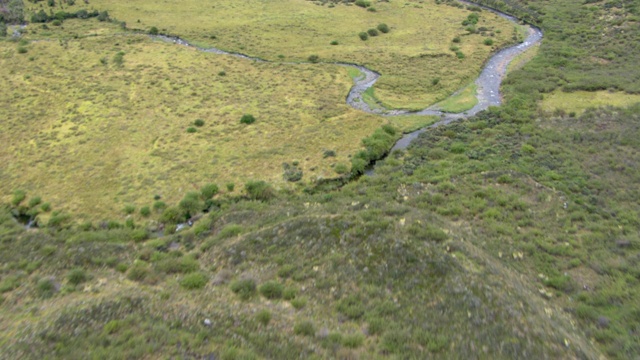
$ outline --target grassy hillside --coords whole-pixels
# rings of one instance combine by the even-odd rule
[[[336,122],[335,130],[374,133],[362,142],[351,137],[341,146],[367,149],[348,159],[348,150],[328,152],[319,131],[301,132],[304,145],[321,148],[307,159],[277,170],[293,177],[300,165],[345,162],[331,170],[348,173],[347,163],[383,153],[403,129],[435,119],[406,116],[393,126],[340,105],[350,83],[347,71],[331,65],[261,64],[216,57],[133,34],[119,35],[119,26],[94,19],[28,29],[25,41],[0,41],[0,79],[11,91],[0,110],[12,135],[2,132],[6,163],[26,161],[22,167],[0,167],[0,177],[12,181],[45,166],[54,168],[37,179],[60,176],[60,188],[73,195],[86,182],[100,202],[112,201],[92,177],[73,178],[67,158],[79,163],[92,155],[128,170],[117,181],[132,194],[147,193],[147,201],[124,206],[117,218],[81,222],[82,216],[58,211],[66,198],[56,200],[25,186],[25,191],[4,190],[0,215],[0,354],[9,359],[161,358],[280,359],[570,358],[591,359],[632,359],[640,356],[640,170],[640,106],[626,93],[628,108],[545,110],[542,98],[571,103],[603,91],[635,92],[633,57],[637,34],[636,1],[587,3],[574,1],[510,2],[499,3],[543,27],[545,40],[529,62],[512,67],[504,88],[506,104],[462,121],[426,131],[407,150],[392,153],[376,165],[375,174],[342,182],[320,181],[295,191],[279,190],[267,183],[239,181],[232,188],[207,176],[200,182],[191,180],[210,171],[191,154],[226,148],[219,141],[211,143],[216,131],[252,135],[235,153],[272,134],[264,149],[289,141],[278,136],[278,123],[265,123],[257,109],[255,124],[241,126],[235,108],[246,103],[283,118],[326,112],[331,115],[323,124]],[[131,151],[139,141],[149,153],[148,166],[167,166],[151,154],[163,146],[172,162],[165,175],[191,184],[183,198],[146,192],[143,174],[132,172],[145,162]],[[295,2],[315,16],[321,11],[356,11],[375,17],[399,4],[373,2],[376,12],[338,2]],[[130,17],[137,5],[144,30],[161,6],[116,3],[112,11]],[[258,171],[264,158],[217,173],[221,180],[231,171]],[[45,216],[40,228],[27,229],[19,222],[36,213]],[[172,12],[192,15],[204,5],[187,2]],[[417,14],[435,4],[409,2]],[[605,48],[617,55],[606,63],[599,59]],[[268,100],[284,92],[290,106]],[[195,222],[179,231],[175,226],[189,216]],[[81,152],[80,140],[99,141]],[[157,130],[162,143],[145,138]],[[107,144],[116,154],[95,152]],[[246,94],[243,102],[224,91]],[[259,40],[243,42],[260,50]],[[298,130],[295,122],[289,122],[285,131]],[[259,2],[267,14],[272,2]],[[283,92],[270,92],[271,86],[283,86]],[[592,35],[596,30],[604,33],[602,41]],[[235,4],[239,15],[245,5]],[[204,185],[215,181],[221,188]],[[30,7],[48,6],[44,1]]]

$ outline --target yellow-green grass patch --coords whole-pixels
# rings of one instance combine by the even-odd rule
[[[506,72],[507,74],[511,72],[522,68],[523,66],[537,55],[539,51],[540,45],[536,44],[515,57],[514,57],[512,61],[508,64]]]
[[[437,104],[438,108],[446,112],[455,113],[460,113],[470,109],[478,103],[477,94],[477,85],[473,82],[450,97],[441,102]]]
[[[438,116],[409,115],[408,115],[404,115],[390,118],[390,123],[394,126],[401,130],[403,133],[407,133],[418,130],[427,126],[431,125],[439,120]]]
[[[580,114],[589,108],[593,108],[605,106],[614,106],[625,107],[640,102],[640,94],[629,94],[621,92],[612,92],[604,90],[592,92],[582,91],[571,92],[555,91],[549,94],[545,94],[540,104],[540,108],[545,111],[552,112],[558,110]]]
[[[310,55],[317,55],[320,61],[339,61],[361,64],[380,72],[382,76],[376,85],[376,97],[384,104],[390,107],[415,109],[422,108],[444,99],[476,77],[493,50],[513,41],[518,35],[518,29],[512,23],[487,11],[482,11],[476,29],[485,28],[484,35],[468,33],[462,23],[471,12],[463,9],[429,2],[374,2],[377,12],[369,12],[357,6],[338,5],[334,7],[320,6],[305,0],[287,0],[275,1],[247,0],[243,1],[221,0],[214,3],[195,0],[187,0],[176,2],[134,2],[122,0],[92,0],[91,6],[101,10],[108,10],[111,16],[127,23],[127,27],[145,30],[156,27],[163,33],[178,35],[203,46],[213,46],[271,60],[306,61]],[[389,33],[371,37],[366,41],[359,40],[358,33],[374,28],[382,22],[391,28]],[[450,48],[454,44],[466,56],[460,60]],[[484,36],[493,36],[494,48],[483,44]],[[79,1],[70,10],[85,7]],[[451,43],[455,37],[460,37],[460,43]],[[436,78],[440,80],[436,86],[431,81]],[[39,10],[39,4],[29,6]],[[339,45],[331,45],[331,41],[337,41]]]
[[[0,193],[6,202],[14,189],[23,189],[52,203],[54,209],[63,209],[82,218],[113,218],[120,215],[125,204],[133,204],[138,208],[151,205],[157,193],[169,204],[176,203],[189,191],[197,190],[206,183],[217,183],[223,190],[226,183],[234,182],[238,192],[246,181],[253,179],[267,180],[279,187],[290,186],[283,178],[283,163],[297,161],[304,172],[303,181],[335,176],[332,165],[339,162],[349,163],[348,156],[361,148],[360,141],[388,120],[360,112],[346,105],[344,99],[352,83],[344,67],[329,64],[297,65],[258,63],[228,56],[199,52],[186,47],[152,40],[143,35],[89,37],[66,41],[37,41],[26,45],[27,53],[18,53],[19,43],[0,42],[0,86],[4,91],[0,101],[0,163]],[[253,125],[240,124],[240,119],[244,113],[253,114],[257,120]],[[338,156],[323,158],[325,150],[333,150]],[[193,126],[195,119],[204,119],[204,127]],[[124,53],[122,66],[116,64],[120,52]],[[77,20],[67,20],[63,25],[71,28]],[[196,128],[196,133],[186,132],[189,127]]]

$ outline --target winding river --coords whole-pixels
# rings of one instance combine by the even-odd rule
[[[363,66],[343,63],[336,63],[336,65],[358,69],[363,74],[354,80],[354,84],[346,98],[346,103],[355,109],[388,117],[408,115],[433,115],[442,117],[439,121],[429,126],[407,134],[397,141],[391,150],[404,149],[421,133],[429,129],[472,116],[486,109],[490,106],[499,106],[502,101],[500,93],[500,87],[502,80],[506,73],[507,66],[515,57],[541,41],[543,32],[538,28],[533,26],[527,26],[528,35],[522,43],[502,49],[496,53],[488,60],[476,81],[478,103],[471,109],[463,113],[449,113],[441,111],[434,105],[421,110],[415,111],[392,109],[372,109],[363,99],[363,93],[374,85],[381,75]],[[195,46],[180,38],[162,35],[153,36],[161,40],[195,48],[204,52],[227,55],[258,62],[268,62],[266,60],[237,53],[229,52],[215,48],[204,48]],[[486,11],[490,11],[516,24],[518,23],[518,19],[493,9],[481,6]],[[459,1],[469,5],[480,6],[473,3],[465,1]]]

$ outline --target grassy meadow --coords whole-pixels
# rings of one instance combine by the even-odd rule
[[[306,181],[339,176],[331,167],[338,162],[349,164],[348,156],[360,149],[360,141],[387,120],[353,110],[343,102],[352,83],[345,69],[334,65],[288,65],[259,63],[207,53],[151,39],[144,35],[118,36],[117,26],[92,20],[66,20],[63,28],[29,30],[29,37],[20,42],[0,42],[0,86],[8,91],[0,100],[0,115],[3,119],[0,140],[4,145],[0,151],[3,167],[0,177],[0,189],[7,198],[15,188],[44,197],[56,207],[89,218],[121,214],[124,204],[151,205],[154,195],[159,194],[166,203],[176,203],[187,191],[196,190],[208,182],[222,186],[236,182],[238,190],[248,179],[261,179],[286,188],[282,164],[297,161]],[[242,114],[252,114],[257,121],[250,125],[240,124]],[[77,33],[79,38],[59,40],[60,33]],[[28,40],[47,35],[50,40]],[[199,118],[205,123],[200,127],[193,125]],[[325,157],[330,149],[336,156]]]
[[[640,94],[631,94],[620,92],[601,90],[603,91],[577,91],[569,93],[560,91],[556,91],[544,95],[543,99],[540,103],[540,109],[551,113],[558,112],[581,114],[586,110],[590,108],[595,108],[609,106],[626,107],[640,102]]]
[[[417,109],[426,107],[445,98],[474,79],[493,50],[513,41],[518,36],[513,24],[489,12],[482,11],[472,34],[462,23],[472,12],[462,8],[436,4],[431,1],[397,2],[374,1],[375,13],[354,5],[323,6],[306,0],[263,1],[259,0],[238,1],[226,0],[213,3],[194,0],[174,2],[135,2],[119,0],[96,0],[89,3],[92,8],[108,11],[113,18],[126,22],[127,27],[146,31],[155,26],[162,33],[177,35],[202,46],[210,46],[271,60],[306,61],[312,55],[318,56],[321,62],[346,62],[364,65],[381,73],[382,77],[375,87],[375,97],[388,107]],[[378,36],[369,36],[365,42],[357,34],[376,28],[380,23],[387,24],[390,29],[388,33],[378,32]],[[53,11],[61,7],[72,10],[86,7],[82,2],[70,7],[58,2]],[[29,5],[31,10],[50,9],[44,2]],[[493,39],[493,46],[483,45],[486,38]],[[456,50],[464,54],[462,59],[457,57]],[[455,44],[453,38],[460,38]]]

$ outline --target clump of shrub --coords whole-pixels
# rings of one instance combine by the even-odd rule
[[[142,281],[150,275],[150,271],[148,267],[145,263],[136,263],[130,268],[129,269],[127,273],[127,277],[129,280],[141,282]]]
[[[123,210],[125,214],[129,215],[134,213],[136,209],[136,207],[135,206],[131,204],[126,204]]]
[[[140,210],[140,214],[145,217],[146,217],[150,216],[151,212],[150,207],[148,206],[142,206]]]
[[[283,178],[287,181],[292,182],[296,182],[302,179],[303,175],[303,171],[297,165],[293,164],[283,163]]]
[[[485,38],[487,39],[484,39],[483,44],[489,46],[493,45],[493,39],[489,38]]]
[[[154,26],[150,28],[148,32],[151,35],[158,35],[159,33],[159,31],[157,27]]]
[[[273,281],[269,281],[260,286],[259,291],[265,298],[270,299],[281,299],[284,289],[283,285],[277,282]]]
[[[337,308],[338,312],[350,319],[355,320],[360,318],[364,315],[365,311],[364,306],[361,299],[355,295],[351,295],[339,301]]]
[[[197,129],[194,127],[189,127],[186,129],[187,133],[193,133],[197,132]]]
[[[387,24],[383,23],[377,25],[377,30],[378,30],[383,33],[387,33],[391,30],[390,29]]]
[[[194,272],[196,273],[191,273],[184,276],[180,282],[180,286],[188,290],[202,289],[206,285],[208,277],[204,274],[199,272]]]
[[[57,286],[52,278],[48,277],[39,279],[36,285],[36,290],[39,296],[43,298],[49,298],[53,296],[57,290]]]
[[[294,332],[297,336],[298,335],[313,337],[315,334],[315,327],[313,323],[309,321],[302,321],[304,322],[297,323],[294,327]]]
[[[297,297],[294,299],[290,301],[291,305],[297,310],[299,310],[305,307],[307,303],[307,299],[303,297]]]
[[[308,57],[308,61],[312,63],[317,63],[319,60],[319,56],[317,55],[311,55]]]
[[[359,36],[361,40],[365,41],[368,40],[368,36],[369,37],[367,33],[365,32],[361,32],[357,35]]]
[[[203,199],[210,199],[216,195],[219,191],[218,185],[214,184],[207,184],[201,188],[201,194]]]
[[[245,190],[249,198],[253,200],[266,201],[274,197],[274,191],[272,187],[267,183],[263,181],[250,181],[245,184]]]
[[[379,34],[377,30],[373,28],[372,29],[368,29],[367,32],[368,35],[374,37],[374,36],[378,36]]]
[[[247,300],[251,298],[256,292],[256,282],[252,279],[245,279],[233,281],[230,285],[230,289],[236,294],[243,300]]]
[[[330,45],[335,45],[333,46],[338,45],[339,45],[339,42],[336,40],[334,40],[330,42]]]
[[[370,6],[371,5],[369,1],[363,0],[356,0],[355,3],[355,5],[360,6],[358,7],[366,8]]]
[[[204,124],[204,120],[202,119],[197,119],[194,121],[194,125],[197,127],[202,127]]]
[[[262,324],[263,326],[267,326],[268,324],[271,320],[272,316],[270,312],[268,310],[264,309],[262,310],[256,314],[256,318],[258,322]]]
[[[241,118],[240,123],[245,124],[253,124],[256,120],[254,116],[250,114],[244,114]]]
[[[79,268],[75,268],[70,271],[67,275],[67,279],[70,284],[74,285],[78,285],[86,281],[87,277],[86,273],[83,269]]]

